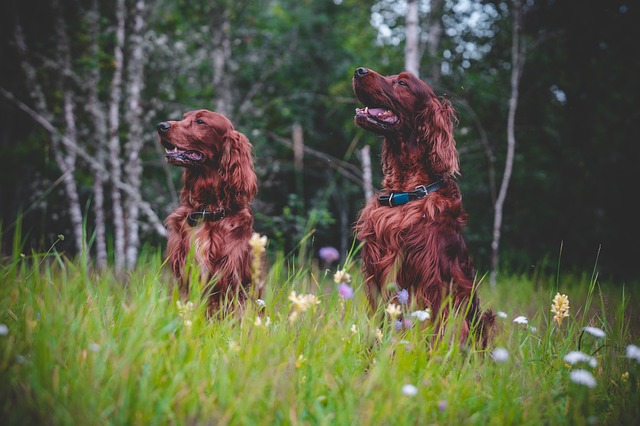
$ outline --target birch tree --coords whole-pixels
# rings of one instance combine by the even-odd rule
[[[526,59],[527,45],[521,31],[522,19],[522,5],[520,0],[512,0],[512,11],[513,15],[512,22],[511,67],[510,92],[507,125],[507,152],[503,177],[494,208],[493,237],[491,245],[492,251],[490,281],[492,288],[496,283],[496,278],[499,261],[499,250],[503,218],[503,209],[511,178],[515,154],[516,139],[515,134],[515,119],[519,98],[519,88],[522,72]]]

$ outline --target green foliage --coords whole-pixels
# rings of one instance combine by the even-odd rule
[[[195,294],[188,303],[171,290],[171,279],[158,253],[144,253],[137,269],[126,277],[92,273],[82,262],[65,258],[53,249],[49,253],[21,256],[18,240],[15,254],[0,265],[0,343],[0,416],[5,424],[381,424],[586,424],[632,424],[639,414],[640,363],[625,357],[625,346],[639,341],[638,329],[629,322],[638,313],[632,310],[631,295],[617,287],[603,289],[594,278],[504,276],[494,290],[481,285],[480,295],[484,305],[505,313],[507,318],[499,317],[496,333],[487,351],[458,343],[455,334],[457,319],[450,320],[441,338],[428,320],[397,333],[391,321],[379,321],[385,309],[381,306],[377,316],[370,316],[357,263],[346,263],[355,295],[350,299],[341,298],[332,279],[333,272],[279,255],[270,263],[264,312],[252,301],[243,313],[207,322],[203,305]],[[549,307],[556,291],[570,296],[570,316],[559,325],[552,320]],[[594,357],[598,366],[570,365],[563,357],[576,349]],[[299,296],[312,294],[320,301],[293,315],[296,305],[291,300],[293,290]],[[592,388],[572,382],[570,375],[580,368],[592,373],[597,384]],[[583,326],[600,327],[607,335],[601,339],[584,332]],[[508,357],[500,362],[496,347],[508,350]],[[514,317],[526,315],[529,324],[515,324]],[[412,307],[400,306],[408,319]]]

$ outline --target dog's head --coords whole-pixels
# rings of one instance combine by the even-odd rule
[[[195,167],[216,162],[220,156],[224,146],[225,138],[229,138],[236,132],[230,120],[220,114],[206,110],[198,110],[185,113],[182,120],[161,122],[157,126],[157,131],[165,151],[165,158],[171,164],[184,167]]]
[[[360,67],[355,70],[352,82],[354,93],[365,108],[357,108],[354,120],[356,124],[364,129],[384,136],[393,140],[402,140],[409,146],[426,145],[429,150],[429,161],[437,175],[454,175],[458,173],[458,161],[453,134],[453,123],[456,117],[450,102],[446,100],[439,100],[430,86],[413,74],[406,71],[396,75],[384,76],[368,68]]]
[[[161,122],[156,126],[160,141],[165,149],[165,157],[170,164],[185,167],[189,175],[200,176],[202,171],[210,171],[219,175],[233,194],[228,195],[240,198],[246,196],[252,199],[257,191],[256,177],[253,166],[253,158],[252,147],[247,137],[242,133],[236,130],[230,120],[221,114],[202,109],[185,113],[182,120]]]

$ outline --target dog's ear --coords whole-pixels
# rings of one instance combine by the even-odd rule
[[[453,107],[449,101],[445,99],[438,100],[436,97],[432,97],[425,109],[418,114],[416,118],[415,128],[420,130],[417,138],[429,144],[429,150],[428,159],[434,172],[440,176],[455,176],[459,174],[459,166],[458,155],[453,136],[453,124],[458,121]]]
[[[252,145],[244,134],[233,129],[229,129],[224,136],[223,141],[223,145],[219,171],[225,182],[230,193],[228,195],[236,200],[239,205],[246,202],[251,202],[257,193],[257,178],[254,170]]]

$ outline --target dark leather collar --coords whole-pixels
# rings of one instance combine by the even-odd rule
[[[225,211],[223,207],[214,211],[205,210],[199,211],[194,211],[190,212],[187,218],[188,224],[193,227],[202,221],[216,221],[221,219],[225,217]]]

